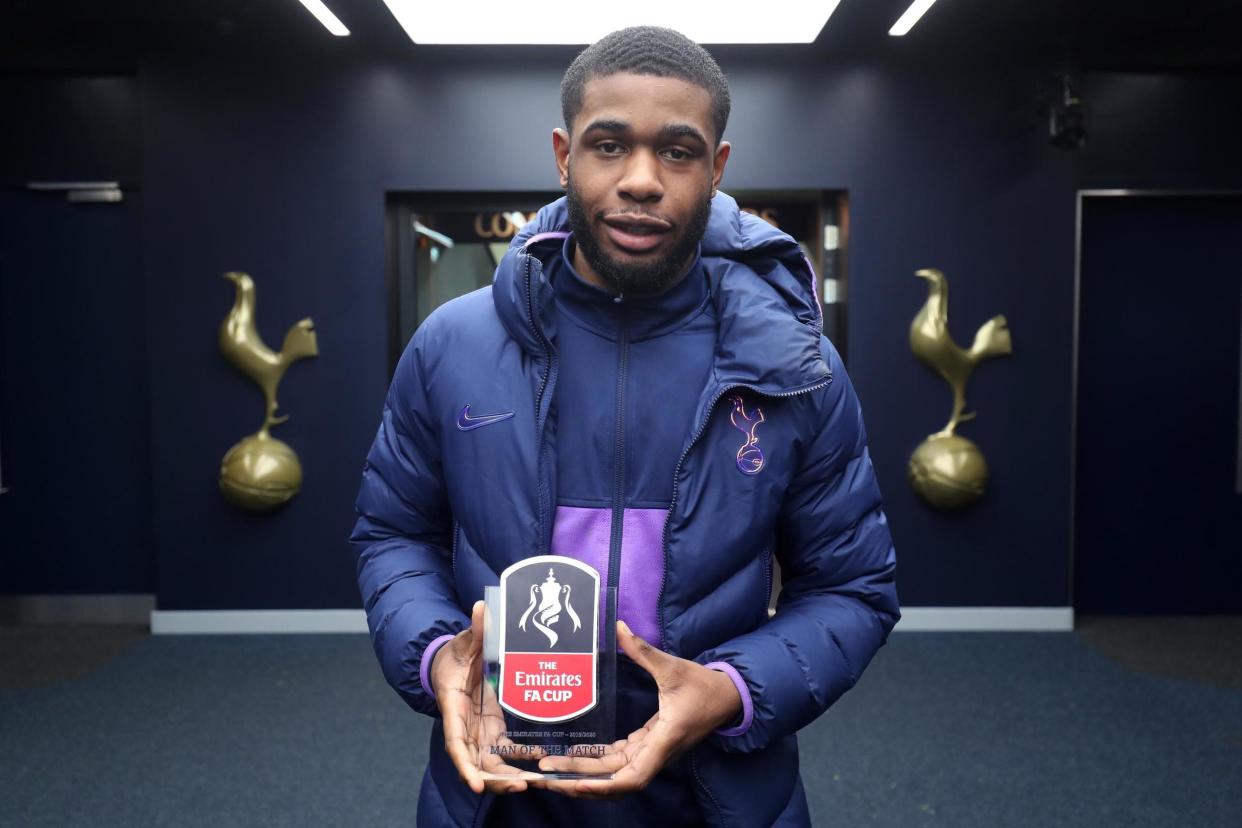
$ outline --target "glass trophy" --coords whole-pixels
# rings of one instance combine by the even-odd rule
[[[473,727],[478,766],[484,779],[530,778],[579,779],[610,779],[611,772],[541,772],[537,764],[544,756],[598,758],[608,752],[615,739],[616,675],[616,589],[601,590],[600,575],[592,566],[568,557],[547,555],[529,558],[512,565],[501,574],[499,587],[486,587],[481,679],[476,692]]]

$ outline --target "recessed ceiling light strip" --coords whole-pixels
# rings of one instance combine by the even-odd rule
[[[347,36],[351,33],[327,7],[322,0],[298,0],[333,36]]]
[[[936,0],[914,0],[889,31],[890,36],[905,36],[930,8]]]

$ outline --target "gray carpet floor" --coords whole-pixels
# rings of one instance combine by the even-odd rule
[[[1202,657],[1148,652],[1186,649],[1202,630],[1162,634],[1089,628],[1075,634],[895,634],[853,691],[801,735],[803,771],[813,816],[817,826],[1236,826],[1242,823],[1242,687],[1233,684],[1242,650],[1224,647],[1226,666],[1213,670],[1220,639],[1235,641],[1242,624],[1232,623],[1197,650]],[[428,721],[408,710],[385,686],[364,636],[146,637],[130,631],[0,628],[0,826],[325,826],[412,825],[428,732]]]

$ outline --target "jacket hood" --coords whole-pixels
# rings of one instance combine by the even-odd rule
[[[751,386],[762,393],[780,393],[798,390],[828,380],[832,374],[821,353],[822,312],[815,290],[816,278],[809,261],[793,238],[758,217],[741,211],[733,198],[720,191],[711,201],[711,215],[701,243],[702,262],[706,269],[719,326],[714,373],[719,384]],[[567,200],[563,197],[545,206],[513,238],[494,275],[493,296],[498,314],[511,336],[530,352],[541,355],[555,343],[553,291],[543,272],[543,263],[558,254],[569,231]]]

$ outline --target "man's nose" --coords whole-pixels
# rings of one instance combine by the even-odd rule
[[[621,196],[640,202],[657,201],[663,196],[663,189],[660,177],[659,161],[654,153],[643,151],[632,152],[627,162],[624,173],[618,184],[618,190]]]

